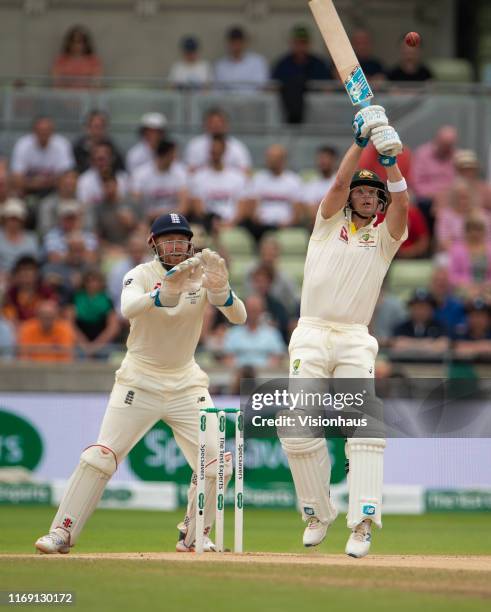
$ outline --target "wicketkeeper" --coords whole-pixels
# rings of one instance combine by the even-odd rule
[[[344,156],[333,185],[320,204],[307,252],[301,301],[301,317],[289,344],[292,384],[294,378],[324,378],[373,379],[378,348],[377,340],[369,334],[368,329],[384,277],[397,250],[407,237],[408,196],[406,183],[397,165],[397,156],[402,150],[401,141],[394,128],[390,126],[384,108],[373,105],[358,112],[353,121],[355,141]],[[380,431],[373,431],[365,438],[359,432],[347,440],[349,503],[347,523],[352,532],[346,546],[346,554],[361,558],[369,552],[372,522],[381,528],[384,436],[383,426]],[[287,455],[306,527],[303,539],[304,546],[316,546],[325,538],[328,527],[338,515],[329,495],[330,463],[325,438],[290,438],[282,436],[282,445]],[[387,170],[387,185],[370,170],[357,170],[362,151],[370,139],[379,153],[379,161]],[[386,213],[384,221],[377,224],[378,211]]]
[[[215,306],[234,324],[243,324],[246,319],[246,308],[229,287],[227,265],[218,254],[208,249],[195,255],[192,240],[193,234],[185,217],[175,212],[158,217],[153,224],[148,242],[155,254],[154,261],[140,265],[128,272],[123,281],[121,304],[122,314],[130,320],[130,331],[127,343],[127,353],[118,371],[97,441],[82,452],[79,463],[71,477],[48,534],[38,539],[34,545],[41,553],[67,553],[75,544],[86,522],[96,507],[108,482],[120,463],[135,445],[160,418],[171,427],[176,441],[194,472],[197,463],[199,408],[214,406],[208,391],[208,378],[195,361],[194,355],[201,331],[205,307],[208,302]],[[216,419],[210,418],[207,430],[205,537],[209,534],[214,518],[216,459]],[[188,495],[188,510],[177,546],[178,551],[194,551],[195,531],[196,486],[192,480]],[[232,458],[226,453],[226,482],[232,477]],[[207,536],[207,549],[213,549],[213,544]]]

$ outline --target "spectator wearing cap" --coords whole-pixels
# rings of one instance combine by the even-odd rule
[[[155,157],[151,162],[140,167],[135,171],[132,177],[131,189],[134,198],[139,205],[147,220],[151,222],[159,215],[174,212],[185,213],[187,208],[187,175],[182,165],[176,161],[176,144],[169,140],[161,140],[157,147]]]
[[[271,78],[280,83],[280,95],[284,110],[285,120],[289,123],[301,123],[304,118],[304,96],[309,81],[324,81],[332,79],[332,74],[328,65],[319,57],[311,53],[310,48],[311,39],[309,30],[305,26],[298,25],[293,28],[290,37],[290,52],[279,59],[273,67]]]
[[[123,157],[110,137],[108,132],[109,122],[109,116],[103,111],[95,109],[88,113],[85,122],[85,133],[77,139],[73,145],[73,151],[77,173],[83,173],[90,167],[92,151],[96,144],[105,143],[111,147],[114,161],[115,170],[125,170]]]
[[[102,64],[100,59],[95,52],[91,34],[86,27],[79,25],[75,25],[68,30],[63,40],[61,51],[54,63],[51,71],[55,86],[59,87],[74,88],[88,88],[98,85],[98,80],[102,75]]]
[[[416,357],[421,357],[425,355],[436,357],[441,357],[448,348],[448,342],[447,331],[443,325],[436,320],[435,313],[436,304],[434,299],[427,289],[417,289],[408,303],[409,311],[409,319],[397,326],[394,332],[395,337],[392,344],[392,349],[397,356]]]
[[[372,82],[379,82],[385,80],[385,69],[381,62],[373,53],[373,38],[369,31],[364,29],[359,28],[354,31],[350,38],[353,49],[360,64],[365,74],[370,80]]]
[[[389,81],[406,82],[421,82],[430,80],[434,77],[431,71],[423,62],[421,56],[421,45],[412,47],[406,44],[405,40],[402,39],[399,46],[400,54],[399,63],[388,72],[387,77]]]
[[[128,152],[126,158],[126,169],[131,176],[137,168],[153,161],[156,150],[160,142],[165,136],[165,132],[167,125],[167,119],[163,114],[156,112],[151,112],[143,114],[140,120],[139,133],[140,139]]]
[[[48,299],[54,299],[56,295],[55,291],[42,281],[39,263],[31,256],[23,256],[16,261],[10,275],[8,284],[6,289],[3,307],[3,315],[16,327],[21,323],[35,317],[38,306],[41,301]]]
[[[77,187],[77,198],[81,203],[85,205],[87,214],[92,215],[96,207],[104,198],[104,180],[110,177],[114,176],[117,180],[119,192],[125,197],[129,192],[129,175],[125,172],[116,170],[112,149],[108,143],[103,142],[98,144],[93,148],[91,160],[91,167],[79,177]]]
[[[466,180],[459,178],[454,183],[448,194],[448,199],[445,206],[441,206],[436,210],[435,232],[438,250],[447,252],[457,243],[465,242],[465,225],[470,216],[476,217],[480,216],[486,227],[487,233],[491,228],[491,218],[484,215],[479,202],[478,194],[474,191]]]
[[[440,266],[435,269],[432,274],[429,290],[436,304],[435,315],[436,320],[442,324],[448,331],[451,336],[464,322],[466,317],[464,305],[460,297],[456,295],[455,291],[450,282],[448,268]]]
[[[186,36],[180,41],[181,59],[173,64],[169,73],[168,78],[171,83],[180,88],[198,88],[207,86],[212,81],[212,70],[209,62],[200,58],[200,44],[198,39],[194,36]]]
[[[252,163],[251,157],[248,149],[240,140],[229,134],[229,122],[228,117],[224,110],[218,107],[214,107],[207,110],[204,115],[204,133],[193,138],[189,142],[185,150],[184,156],[184,160],[191,172],[207,165],[209,161],[212,142],[213,137],[218,136],[224,138],[226,143],[226,149],[224,157],[224,166],[238,169],[245,173],[250,171]]]
[[[481,298],[476,298],[466,303],[467,321],[454,336],[454,353],[457,358],[462,359],[475,361],[484,360],[489,361],[491,358],[491,313],[489,304]]]
[[[65,318],[61,316],[58,304],[52,300],[44,300],[39,303],[35,317],[24,322],[19,329],[18,340],[19,358],[26,360],[44,362],[68,362],[73,360],[76,338],[72,324]]]
[[[19,194],[43,197],[55,189],[59,176],[66,171],[74,167],[74,160],[70,143],[64,136],[54,133],[55,128],[52,119],[48,117],[38,117],[33,124],[31,133],[25,135],[18,139],[14,146],[11,161],[11,170],[15,188]]]
[[[491,215],[491,184],[486,181],[482,180],[480,175],[481,171],[480,165],[476,152],[470,149],[460,149],[456,151],[454,158],[454,163],[456,171],[456,176],[462,178],[470,185],[471,189],[479,195],[479,205],[484,208],[486,214]]]
[[[231,89],[244,92],[250,91],[254,91],[263,87],[267,82],[269,78],[269,69],[265,58],[259,54],[248,51],[249,38],[244,29],[238,26],[234,26],[229,29],[226,34],[226,48],[227,52],[226,56],[219,59],[215,64],[214,71],[216,84],[221,88]]]
[[[489,231],[489,225],[482,216],[473,215],[467,218],[464,223],[464,236],[463,240],[456,242],[450,246],[448,252],[449,258],[448,265],[450,282],[460,294],[471,298],[483,295],[491,296],[491,237]]]
[[[90,260],[95,260],[98,246],[97,236],[91,232],[83,231],[83,209],[81,204],[76,200],[65,200],[59,203],[58,212],[58,223],[46,235],[44,239],[43,246],[44,253],[48,261],[54,263],[63,261],[67,253],[67,237],[74,232],[80,232],[84,239],[88,255]]]
[[[34,233],[26,230],[25,225],[27,214],[26,206],[23,201],[15,198],[10,198],[4,205],[2,209],[0,232],[0,275],[11,270],[16,260],[23,256],[29,255],[35,258],[39,257],[39,250],[37,238]]]
[[[202,222],[208,231],[218,230],[219,227],[235,225],[241,199],[244,197],[247,183],[247,179],[243,172],[237,169],[225,166],[224,159],[227,145],[225,139],[219,135],[212,138],[209,163],[206,167],[201,168],[194,173],[190,180],[190,203],[193,221]]]

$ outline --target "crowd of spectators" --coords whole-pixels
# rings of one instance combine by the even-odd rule
[[[2,299],[0,334],[3,358],[67,361],[79,358],[106,359],[124,342],[128,324],[119,314],[119,297],[122,279],[128,270],[151,257],[145,243],[150,222],[163,212],[180,211],[189,217],[195,227],[197,248],[210,244],[221,251],[233,267],[233,258],[222,245],[223,232],[238,226],[256,243],[257,255],[250,257],[241,289],[250,314],[247,326],[230,330],[220,313],[211,308],[206,317],[200,348],[220,363],[237,367],[275,367],[285,355],[288,341],[299,315],[299,288],[284,262],[289,260],[288,245],[281,245],[276,233],[285,228],[304,228],[306,238],[313,224],[318,202],[333,182],[339,154],[330,144],[320,147],[312,164],[316,172],[305,177],[289,169],[287,148],[273,142],[265,152],[264,168],[252,168],[248,148],[229,132],[228,116],[219,108],[211,108],[204,114],[203,133],[191,139],[181,153],[171,136],[171,127],[160,112],[147,113],[141,117],[138,141],[125,153],[111,136],[109,117],[98,109],[90,112],[80,135],[71,143],[58,132],[52,118],[38,117],[29,132],[18,139],[9,158],[0,162],[0,283]],[[491,327],[489,306],[491,302],[491,185],[481,179],[478,158],[472,150],[458,148],[458,135],[452,126],[442,126],[430,141],[413,150],[406,149],[401,161],[410,189],[409,235],[396,258],[413,260],[433,258],[434,270],[430,286],[419,288],[405,305],[385,284],[371,325],[381,347],[400,359],[444,358],[452,348],[459,359],[491,357]],[[382,172],[368,147],[359,166]]]
[[[302,123],[305,115],[305,92],[314,86],[332,90],[333,85],[325,86],[326,82],[337,80],[336,70],[326,55],[318,55],[312,51],[312,38],[310,29],[303,25],[296,25],[291,30],[289,40],[289,50],[269,64],[265,57],[251,49],[251,41],[249,35],[243,27],[236,25],[226,31],[224,39],[225,54],[213,62],[203,57],[199,38],[193,34],[185,35],[179,43],[178,56],[165,77],[171,86],[182,89],[207,89],[212,88],[244,94],[274,88],[278,90],[283,109],[284,120],[291,124]],[[66,88],[95,88],[100,86],[103,68],[90,33],[85,26],[71,27],[64,37],[60,51],[53,64],[51,71],[54,86]],[[351,38],[354,50],[365,72],[372,82],[379,84],[384,81],[403,82],[421,82],[433,79],[433,74],[423,61],[420,47],[409,47],[401,40],[398,61],[389,66],[373,55],[372,38],[367,30],[358,29],[353,32]]]
[[[227,114],[220,108],[208,108],[204,115],[202,133],[192,137],[180,151],[165,116],[157,111],[142,115],[137,142],[126,152],[111,135],[110,116],[96,108],[90,112],[73,143],[57,130],[53,117],[36,117],[30,132],[18,138],[8,159],[0,159],[0,345],[2,358],[47,361],[69,361],[77,359],[107,359],[120,350],[129,328],[119,311],[121,284],[126,271],[152,257],[146,245],[149,224],[160,214],[176,210],[186,215],[194,226],[196,247],[212,246],[221,252],[233,269],[235,256],[227,251],[223,237],[232,228],[240,228],[255,247],[243,272],[242,296],[246,299],[249,321],[242,328],[230,328],[220,313],[211,307],[206,314],[199,348],[218,363],[250,372],[252,368],[277,367],[285,357],[288,341],[299,315],[300,285],[287,264],[293,260],[288,246],[277,238],[285,228],[303,228],[306,240],[313,225],[318,204],[334,180],[339,154],[327,141],[310,162],[313,172],[301,175],[289,167],[287,148],[273,141],[264,152],[264,167],[253,168],[249,148],[230,132]],[[491,358],[491,185],[482,179],[479,161],[473,150],[459,148],[459,136],[453,126],[442,126],[430,141],[412,150],[406,147],[398,162],[410,188],[409,235],[396,257],[400,260],[433,260],[434,268],[430,286],[421,286],[406,303],[390,291],[390,280],[384,284],[371,327],[382,348],[396,359],[462,359]],[[226,35],[227,55],[212,66],[200,58],[198,39],[188,36],[182,43],[182,60],[172,68],[171,76],[180,87],[219,81],[226,87],[246,92],[264,86],[271,76],[264,58],[248,50],[248,36],[241,28],[233,27]],[[332,76],[326,63],[310,53],[309,30],[299,26],[293,31],[291,52],[276,63],[271,74],[282,83],[282,97],[290,98],[288,77],[299,83]],[[52,73],[61,79],[73,69],[85,77],[102,74],[88,33],[82,28],[73,28],[64,42],[64,51]],[[368,75],[378,80],[392,76],[373,54],[369,33],[359,30],[353,34],[353,43]],[[373,147],[368,146],[359,163],[386,178]],[[412,54],[405,54],[397,71],[422,75],[423,69]],[[256,82],[243,78],[255,74]]]

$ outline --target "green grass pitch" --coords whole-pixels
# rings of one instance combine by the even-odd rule
[[[193,563],[120,559],[69,559],[60,555],[49,560],[38,557],[15,559],[0,556],[0,591],[17,590],[75,591],[77,610],[127,610],[148,609],[174,611],[187,610],[245,612],[268,610],[346,610],[354,606],[365,611],[444,611],[488,610],[491,604],[491,577],[488,572],[403,568],[370,568],[358,566],[356,559],[349,567],[289,564],[227,563],[227,555],[220,561]],[[374,530],[373,555],[490,555],[491,547],[489,540],[491,517],[485,513],[459,513],[416,516],[385,516],[383,530]],[[141,552],[170,552],[174,550],[177,524],[182,519],[182,511],[173,513],[99,510],[90,520],[74,552],[80,553]],[[246,551],[296,553],[304,555],[342,554],[348,533],[343,517],[339,516],[322,545],[316,549],[306,550],[301,546],[302,522],[295,511],[245,509],[244,547]],[[55,508],[0,506],[0,554],[33,553],[33,540],[46,532]],[[233,536],[233,511],[226,511],[226,543],[231,547]]]

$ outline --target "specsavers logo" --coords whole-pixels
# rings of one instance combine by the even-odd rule
[[[21,417],[9,412],[5,409],[0,408],[0,468],[13,467],[25,467],[26,469],[33,470],[38,466],[43,454],[43,443],[39,433],[30,422]]]

